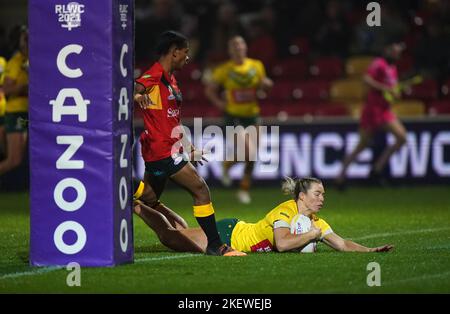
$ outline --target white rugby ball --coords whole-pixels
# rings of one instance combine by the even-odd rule
[[[308,232],[310,229],[312,224],[310,219],[306,216],[301,214],[297,214],[292,220],[291,222],[290,229],[291,234],[300,234]],[[314,241],[305,246],[300,252],[305,253],[309,253],[314,252],[316,251],[317,243]]]

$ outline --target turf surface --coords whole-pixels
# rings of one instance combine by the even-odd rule
[[[0,194],[0,292],[107,293],[450,293],[450,199],[448,187],[412,187],[408,188],[386,189],[354,188],[342,193],[331,190],[327,191],[325,205],[320,214],[332,227],[335,232],[344,237],[353,239],[367,246],[376,246],[389,243],[395,245],[394,251],[387,253],[343,253],[335,252],[320,243],[316,254],[282,253],[255,253],[243,258],[225,258],[186,253],[174,253],[160,244],[155,236],[138,217],[134,216],[135,232],[135,263],[113,268],[82,268],[81,273],[81,287],[67,287],[66,278],[69,273],[66,269],[28,267],[29,223],[29,210],[28,195],[24,193]],[[254,202],[248,206],[237,204],[232,190],[212,189],[217,219],[235,217],[251,222],[258,220],[269,210],[286,199],[276,188],[262,188],[252,191]],[[163,201],[186,218],[190,226],[197,226],[192,214],[190,198],[186,192],[175,189],[164,192]],[[381,287],[368,287],[366,281],[368,273],[367,264],[373,261],[379,263],[381,268]]]

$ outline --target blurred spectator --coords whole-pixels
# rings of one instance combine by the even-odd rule
[[[10,57],[8,55],[9,52],[7,38],[7,34],[6,29],[2,26],[0,24],[0,56],[6,57]]]
[[[4,92],[7,97],[5,120],[6,138],[7,152],[5,160],[0,162],[0,176],[19,166],[24,158],[26,153],[28,133],[26,123],[28,120],[28,29],[23,25],[20,29],[18,50],[8,62],[6,66],[3,85]]]
[[[321,55],[332,55],[342,57],[346,57],[348,53],[348,47],[351,37],[350,28],[344,16],[341,2],[335,0],[331,0],[326,3],[325,14],[322,25],[317,32],[314,39]]]
[[[6,144],[5,121],[6,99],[6,97],[3,90],[4,72],[5,73],[7,61],[4,57],[0,55],[0,162],[4,159],[6,151]]]
[[[368,26],[365,18],[360,22],[356,28],[352,52],[355,54],[361,54],[376,55],[382,53],[384,45],[389,41],[396,39],[403,38],[408,31],[408,26],[404,19],[396,8],[395,5],[389,2],[383,2],[381,5],[381,26],[376,26],[372,27]]]
[[[444,33],[442,25],[437,20],[432,20],[426,25],[424,34],[418,42],[415,53],[417,70],[425,76],[430,76],[439,79],[444,79],[447,74],[450,51],[450,35]]]
[[[251,58],[255,58],[261,60],[264,64],[270,68],[272,64],[275,60],[277,55],[277,50],[275,41],[272,34],[270,32],[270,26],[262,18],[258,17],[258,18],[253,19],[247,29],[247,33],[249,41],[248,53]]]
[[[153,44],[158,35],[167,30],[171,30],[180,31],[182,24],[183,10],[177,1],[171,0],[155,0],[151,1],[147,0],[136,1],[135,20],[135,45],[136,61],[139,65],[144,59],[146,63],[150,63],[155,58],[153,50]]]
[[[236,8],[234,4],[225,0],[219,4],[216,11],[214,23],[211,24],[210,31],[209,40],[206,44],[208,48],[208,58],[211,61],[221,60],[222,61],[226,59],[228,55],[227,53],[228,49],[228,40],[235,35],[239,35],[244,34],[244,28],[241,22]]]

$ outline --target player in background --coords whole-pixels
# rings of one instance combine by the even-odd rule
[[[141,77],[136,80],[134,97],[134,101],[138,104],[142,112],[145,128],[140,137],[142,148],[142,155],[145,162],[145,189],[141,200],[151,208],[163,207],[159,200],[168,179],[185,189],[192,195],[194,203],[193,211],[197,221],[206,235],[208,245],[205,251],[207,255],[238,256],[245,255],[222,243],[216,228],[214,209],[211,200],[209,189],[203,178],[199,176],[195,168],[189,160],[202,161],[202,152],[197,150],[185,139],[180,131],[175,131],[181,127],[180,116],[181,112],[182,96],[173,72],[182,69],[189,59],[188,55],[189,47],[187,38],[182,34],[172,31],[168,31],[161,34],[156,45],[156,52],[160,58]],[[141,216],[148,224],[152,222],[146,220],[147,216]],[[180,140],[185,140],[185,145],[180,145]],[[185,158],[188,153],[190,159]]]
[[[346,178],[346,172],[349,166],[364,149],[368,147],[375,133],[380,129],[389,132],[395,136],[395,142],[391,145],[387,146],[375,162],[369,176],[380,184],[382,177],[382,172],[387,162],[393,153],[402,147],[406,141],[406,130],[403,124],[392,111],[390,101],[400,97],[400,90],[398,87],[398,75],[395,63],[402,56],[403,44],[396,42],[386,44],[382,57],[375,58],[369,67],[364,77],[364,81],[369,87],[366,101],[361,114],[359,129],[359,142],[353,151],[345,157],[342,165],[342,169],[336,181],[339,188],[343,188]]]
[[[27,129],[26,122],[28,118],[28,32],[27,28],[23,26],[20,33],[19,49],[8,62],[6,66],[3,84],[3,90],[7,98],[5,118],[6,140],[7,144],[6,151],[6,159],[0,162],[0,176],[9,171],[19,166],[22,161],[26,151],[27,141]]]
[[[283,193],[292,195],[292,199],[280,204],[273,209],[262,219],[256,223],[246,223],[235,218],[219,220],[217,225],[222,241],[244,252],[283,252],[300,250],[313,241],[321,241],[335,250],[345,252],[387,252],[393,249],[393,245],[386,245],[372,248],[361,245],[350,240],[345,240],[334,232],[326,221],[317,216],[324,203],[324,188],[322,182],[315,178],[306,178],[294,180],[287,178],[283,185]],[[173,217],[165,215],[161,212],[149,208],[140,201],[141,195],[137,187],[134,197],[134,211],[139,215],[146,214],[150,219],[148,224],[158,236],[162,244],[173,250],[183,252],[204,252],[207,244],[207,238],[200,228],[177,227],[173,221]],[[290,227],[291,221],[299,213],[311,218],[312,226],[308,232],[301,234],[290,234]],[[145,188],[141,187],[141,192]]]
[[[6,155],[6,144],[5,123],[5,119],[6,101],[6,97],[4,93],[3,87],[4,75],[6,68],[6,66],[7,62],[5,58],[0,56],[0,162]]]
[[[228,47],[230,60],[214,69],[212,74],[212,78],[206,82],[205,94],[212,104],[224,112],[224,120],[226,126],[241,126],[244,128],[251,126],[255,128],[256,133],[252,133],[245,130],[237,133],[237,137],[235,140],[239,137],[244,144],[245,141],[245,167],[243,176],[240,183],[240,187],[237,195],[240,202],[247,204],[251,202],[251,197],[249,193],[257,148],[258,129],[260,109],[256,95],[257,89],[262,89],[267,91],[272,88],[273,84],[272,80],[267,77],[264,66],[261,61],[253,59],[247,57],[247,45],[242,36],[235,36],[228,40]],[[239,148],[234,151],[234,161],[224,160],[223,167],[222,183],[226,186],[231,186],[231,181],[229,174],[229,170],[236,162]],[[222,87],[225,91],[225,99],[222,98],[220,92]]]

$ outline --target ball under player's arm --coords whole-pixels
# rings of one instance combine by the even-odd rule
[[[290,228],[284,227],[274,228],[274,244],[278,252],[284,252],[305,247],[308,244],[313,241],[319,240],[321,236],[321,229],[312,226],[308,232],[301,234],[290,234]]]
[[[323,238],[323,242],[332,248],[338,251],[345,252],[387,252],[393,249],[394,245],[386,245],[372,248],[366,247],[350,240],[344,239],[335,233],[334,232],[327,235]]]

